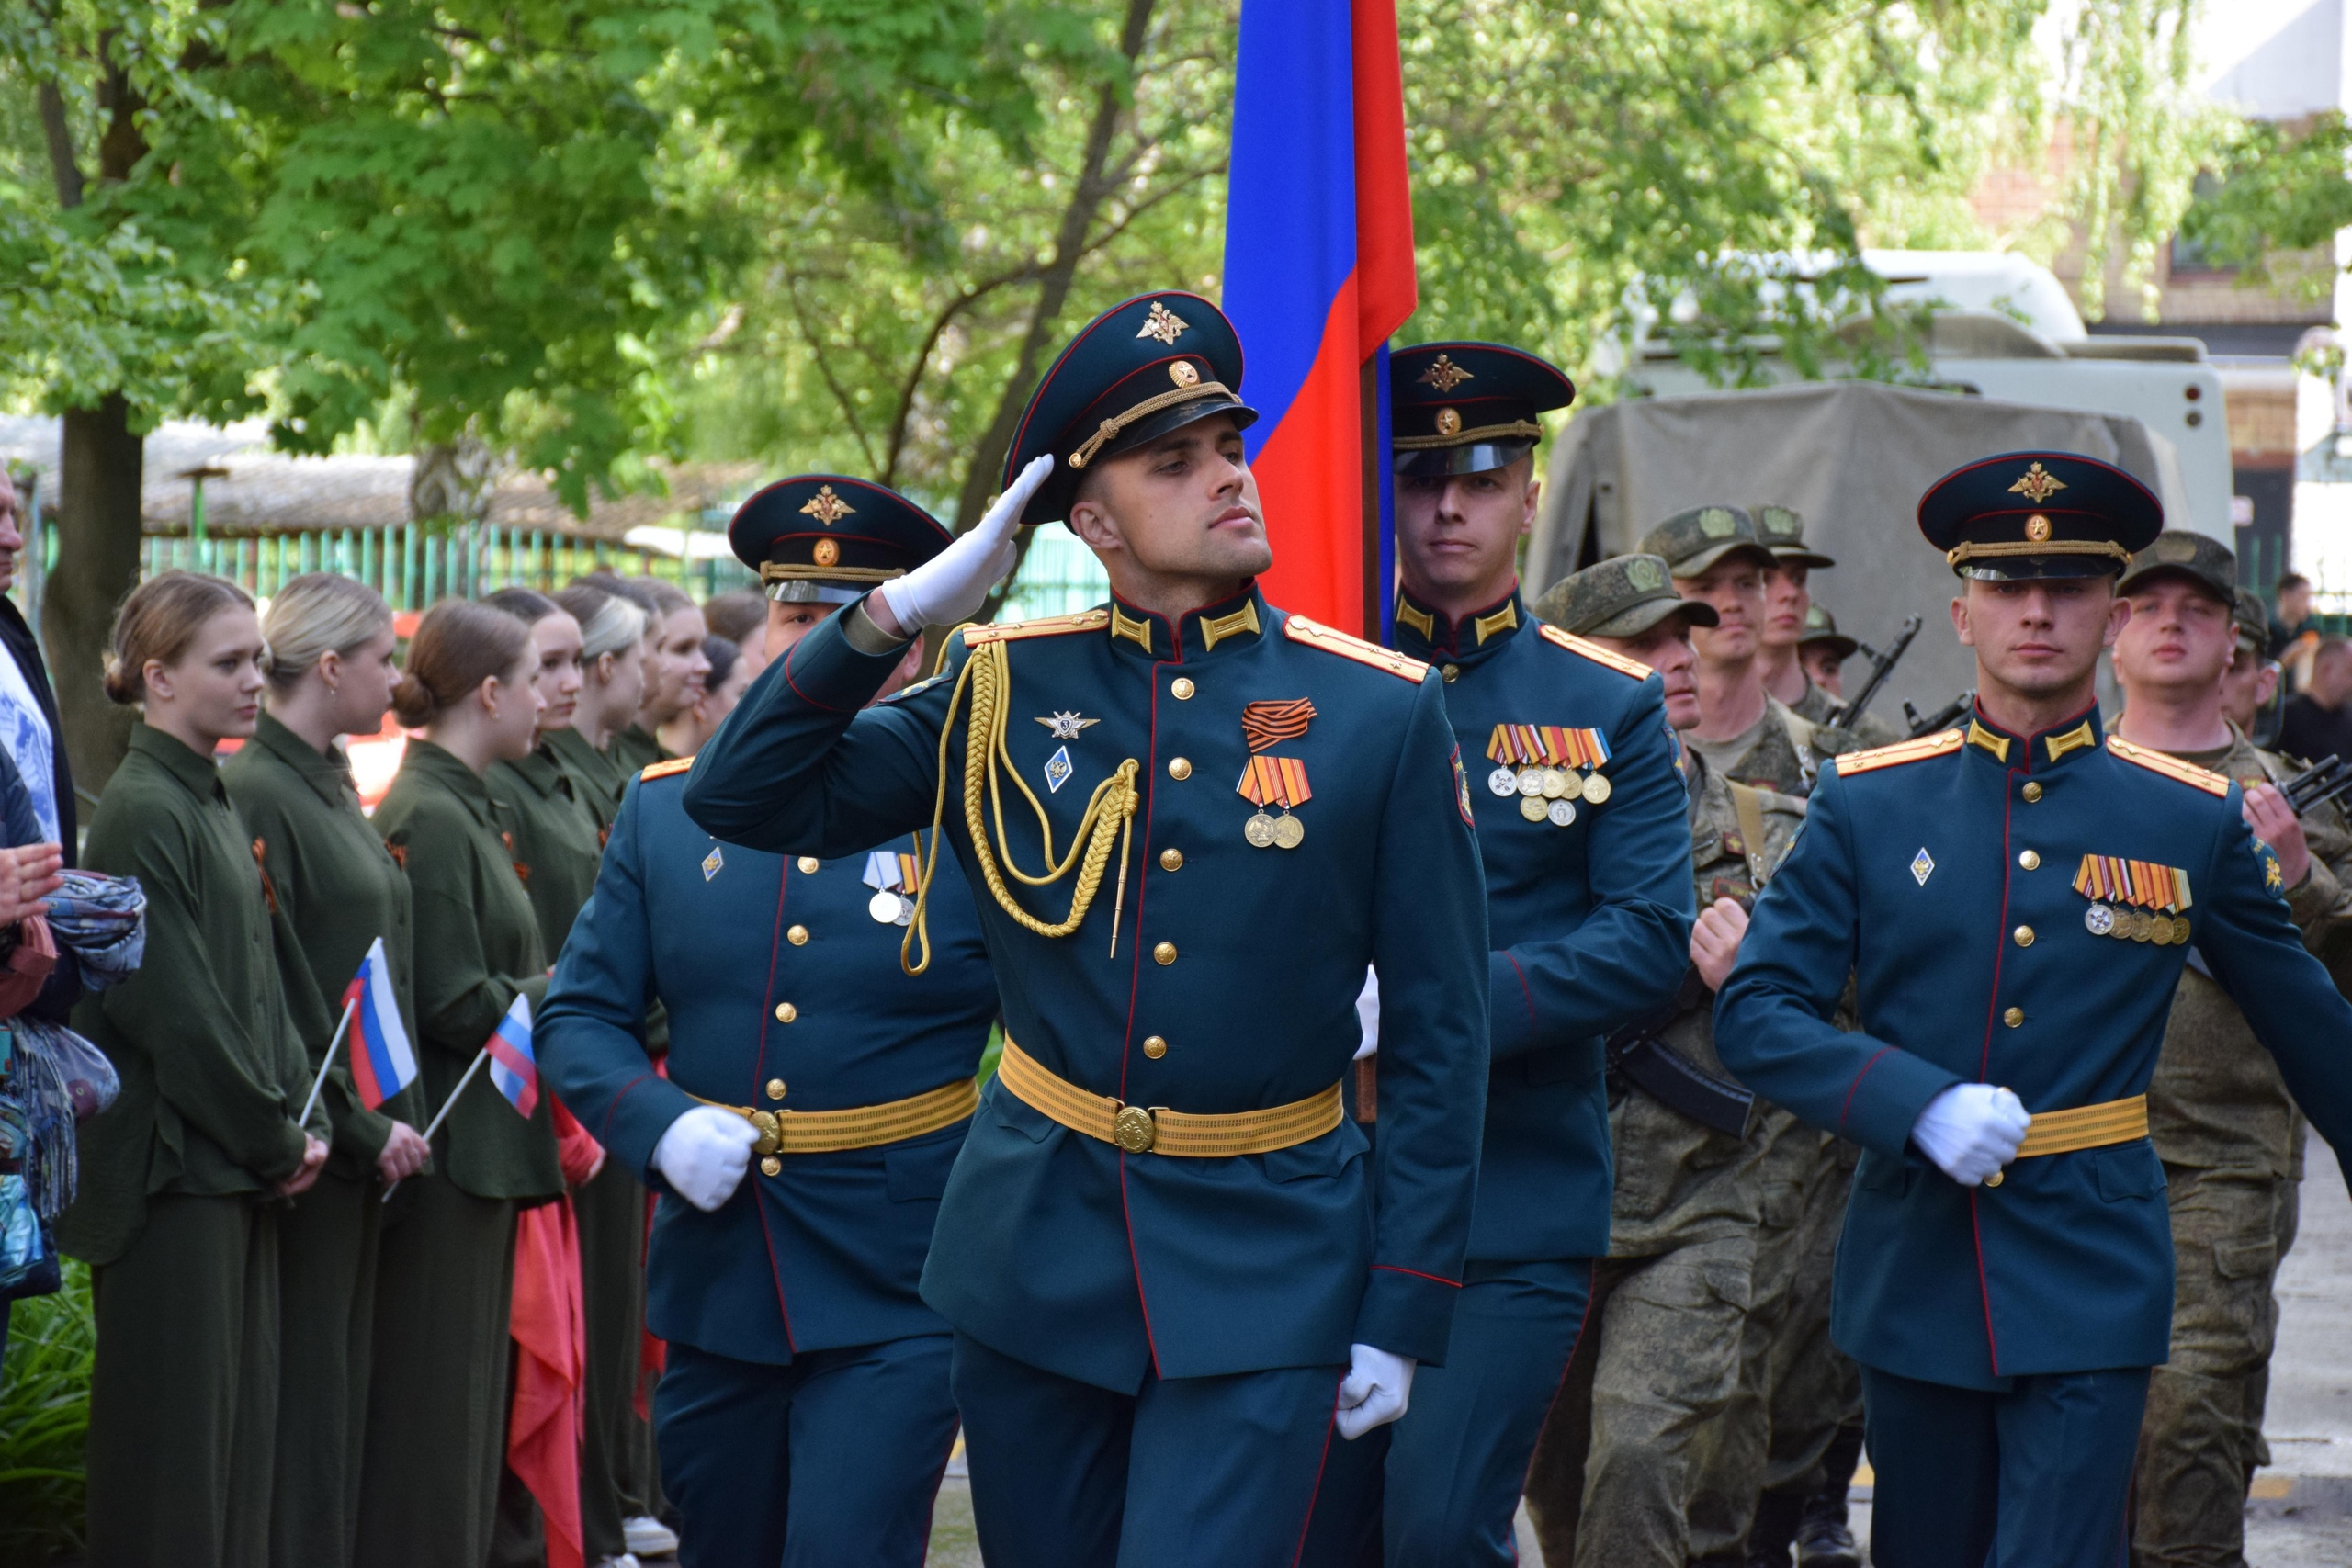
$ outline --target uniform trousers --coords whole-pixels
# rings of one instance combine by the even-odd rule
[[[625,1552],[624,1516],[643,1509],[635,1408],[643,1314],[642,1279],[646,1191],[622,1160],[607,1159],[601,1172],[574,1194],[583,1295],[586,1365],[581,1493],[583,1547],[589,1562]]]
[[[1861,1370],[1869,1450],[1875,1471],[1871,1551],[1875,1568],[2120,1568],[2125,1560],[2127,1515],[2135,1441],[2147,1393],[2148,1368],[2016,1376],[2007,1393],[1961,1388],[1904,1377],[1865,1365]]]
[[[86,1450],[88,1555],[90,1568],[243,1568],[267,1561],[279,1367],[277,1214],[254,1193],[206,1196],[166,1193],[148,1198],[144,1225],[121,1257],[93,1270],[96,1343]]]
[[[1687,1518],[1703,1437],[1731,1401],[1739,1373],[1740,1325],[1747,1307],[1754,1248],[1753,1232],[1743,1231],[1651,1256],[1604,1258],[1596,1262],[1590,1312],[1529,1467],[1525,1495],[1545,1561],[1555,1568],[1684,1568],[1690,1555]]]
[[[437,1173],[411,1177],[403,1183],[380,1242],[373,1361],[356,1562],[362,1568],[413,1568],[421,1563],[471,1565],[487,1561],[504,1453],[511,1361],[510,1316],[517,1204],[512,1200],[477,1198]]]
[[[1334,1446],[1317,1502],[1317,1520],[1303,1561],[1313,1568],[1455,1568],[1459,1565],[1517,1563],[1514,1519],[1536,1439],[1584,1326],[1592,1290],[1593,1259],[1468,1263],[1442,1366],[1418,1368],[1407,1414],[1400,1421]]]
[[[977,1530],[986,1562],[1025,1568],[1291,1568],[1299,1562],[1329,1449],[1340,1443],[1333,1421],[1343,1367],[1320,1365],[1177,1380],[1151,1376],[1132,1394],[1067,1378],[1006,1356],[959,1332],[955,1337],[953,1389],[964,1420]]]
[[[1736,1564],[1744,1559],[1745,1541],[1762,1487],[1772,1441],[1771,1381],[1776,1351],[1791,1334],[1803,1332],[1797,1318],[1807,1240],[1806,1201],[1815,1162],[1804,1156],[1822,1140],[1813,1130],[1791,1122],[1782,1129],[1761,1193],[1762,1222],[1757,1232],[1748,1307],[1739,1330],[1739,1370],[1732,1398],[1700,1443],[1689,1517],[1690,1560],[1701,1565]]]
[[[278,1218],[281,1367],[277,1412],[276,1475],[272,1505],[271,1561],[278,1568],[346,1568],[355,1547],[365,1437],[382,1212],[381,1191],[371,1177],[353,1178],[328,1170]]]

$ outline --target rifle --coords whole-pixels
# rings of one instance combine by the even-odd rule
[[[1903,704],[1905,717],[1909,726],[1908,739],[1917,739],[1931,735],[1952,727],[1970,712],[1975,701],[1976,694],[1973,689],[1965,691],[1932,716],[1923,718],[1907,700]]]
[[[1851,728],[1876,695],[1921,628],[1923,620],[1917,614],[1905,617],[1896,637],[1883,651],[1865,649],[1871,660],[1871,668],[1860,689],[1853,698],[1834,707],[1824,722],[1832,728]]]
[[[1705,1071],[1659,1038],[1662,1032],[1683,1014],[1709,1003],[1709,993],[1695,966],[1689,967],[1673,998],[1660,1008],[1609,1035],[1605,1045],[1606,1066],[1669,1109],[1702,1125],[1739,1139],[1747,1136],[1752,1123],[1755,1093]]]
[[[2352,765],[2340,762],[2336,755],[2331,754],[2278,786],[2290,805],[2299,815],[2308,812],[2320,803],[2335,797],[2352,787]]]

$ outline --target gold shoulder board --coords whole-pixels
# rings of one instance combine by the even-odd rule
[[[1429,664],[1327,626],[1293,613],[1284,619],[1284,634],[1291,640],[1376,668],[1418,684],[1429,671]]]
[[[1072,614],[1018,622],[965,626],[961,629],[967,648],[988,644],[1102,630],[1109,625],[1109,611],[1098,608]]]
[[[1839,778],[1849,778],[1867,772],[1918,761],[1955,752],[1964,744],[1964,738],[1958,730],[1947,730],[1927,737],[1908,739],[1872,749],[1847,753],[1833,759]]]
[[[1616,671],[1638,681],[1646,680],[1653,672],[1652,668],[1637,660],[1616,654],[1594,643],[1547,624],[1539,624],[1539,634],[1547,641],[1594,662]]]
[[[2109,750],[2119,759],[2217,796],[2226,795],[2231,784],[2230,779],[2161,752],[2133,744],[2116,736],[2109,736],[2107,742]]]
[[[693,764],[694,757],[688,756],[656,762],[642,769],[639,775],[640,783],[670,776],[688,771]]]

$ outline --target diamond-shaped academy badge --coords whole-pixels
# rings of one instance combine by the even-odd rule
[[[1935,863],[1927,849],[1923,846],[1910,863],[1910,871],[1918,884],[1923,887],[1935,867]]]
[[[1044,772],[1050,793],[1057,793],[1070,777],[1074,769],[1067,746],[1057,749],[1045,765]]]

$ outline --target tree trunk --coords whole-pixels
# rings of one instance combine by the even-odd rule
[[[128,401],[119,392],[63,416],[60,502],[55,514],[60,534],[58,563],[45,587],[40,628],[76,788],[94,801],[125,752],[133,713],[108,701],[102,689],[105,653],[116,605],[138,581],[144,439],[130,431]]]

